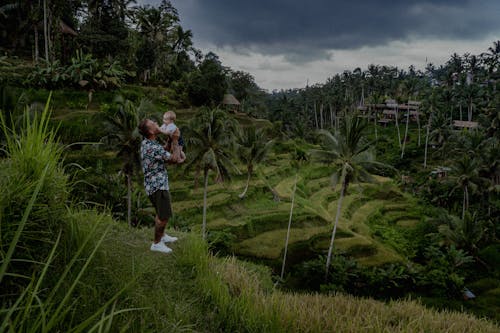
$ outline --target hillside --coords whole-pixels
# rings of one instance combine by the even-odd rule
[[[344,295],[297,294],[284,292],[273,289],[269,272],[260,267],[229,258],[223,259],[212,256],[198,237],[191,233],[172,232],[181,239],[172,245],[173,255],[152,254],[148,249],[150,229],[132,230],[108,219],[101,227],[103,231],[110,224],[106,238],[100,249],[98,258],[92,265],[86,278],[97,289],[106,288],[106,295],[116,292],[132,278],[135,282],[128,286],[118,305],[136,308],[148,308],[143,310],[136,310],[124,316],[116,316],[116,325],[126,325],[128,331],[144,331],[150,328],[154,331],[187,332],[203,331],[288,332],[317,332],[334,331],[397,332],[420,331],[443,332],[498,332],[498,327],[463,313],[429,310],[414,301],[397,301],[386,303]],[[81,211],[79,219],[85,227],[92,215]]]
[[[135,180],[133,199],[138,226],[130,229],[124,222],[124,184],[119,171],[121,163],[114,150],[100,149],[96,144],[78,144],[65,149],[64,172],[71,176],[69,186],[62,191],[72,196],[72,200],[87,199],[69,207],[56,220],[65,228],[61,261],[75,253],[74,263],[85,263],[85,273],[72,272],[68,277],[81,279],[65,298],[71,296],[84,301],[75,303],[69,312],[75,322],[85,321],[97,309],[103,313],[103,322],[124,331],[194,331],[258,331],[271,332],[366,331],[381,332],[432,331],[494,332],[499,330],[494,324],[465,313],[429,309],[415,301],[400,300],[383,302],[344,294],[336,281],[325,285],[322,293],[306,292],[298,277],[305,268],[326,252],[337,205],[339,187],[332,187],[330,167],[313,161],[295,163],[292,153],[297,146],[306,151],[313,147],[299,140],[277,142],[266,161],[257,167],[246,198],[238,197],[245,185],[246,175],[234,173],[232,182],[220,183],[211,178],[208,189],[208,244],[200,239],[203,188],[194,186],[195,174],[176,166],[169,167],[175,215],[170,224],[171,232],[180,237],[170,257],[149,251],[152,213],[150,205],[143,192],[140,175]],[[436,213],[404,191],[391,178],[376,176],[374,183],[352,184],[343,202],[336,243],[336,258],[344,258],[359,266],[348,275],[370,272],[382,285],[374,289],[375,294],[383,290],[386,300],[402,281],[406,272],[400,270],[419,249],[422,227]],[[85,140],[96,138],[104,132],[97,118],[106,104],[106,100],[89,110],[79,108],[65,109],[59,99],[51,124],[58,125],[63,142],[71,138]],[[275,287],[276,274],[281,265],[294,181],[297,175],[297,187],[286,276],[281,289]],[[36,156],[52,146],[42,135],[37,149],[22,148],[17,158],[40,172],[45,164],[43,159]],[[482,313],[491,316],[498,286],[489,283],[478,306],[487,308]],[[237,114],[236,119],[244,126],[269,126],[268,122]],[[184,126],[196,110],[179,110]],[[318,279],[322,272],[310,268],[309,275]],[[55,173],[50,184],[67,186],[56,181],[59,176]],[[62,98],[67,103],[77,103],[84,95],[72,100]],[[16,187],[12,187],[7,198],[16,195]],[[18,216],[24,205],[11,210]],[[61,209],[62,202],[48,201]],[[369,291],[366,282],[359,291]],[[62,268],[55,266],[54,278]],[[334,276],[343,277],[344,273],[335,271]],[[236,164],[239,170],[244,172],[244,165]],[[43,201],[37,209],[47,209]],[[381,279],[384,274],[396,274]],[[442,302],[442,297],[430,301]],[[457,300],[455,306],[465,304]]]

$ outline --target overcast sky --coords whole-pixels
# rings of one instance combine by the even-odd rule
[[[391,65],[406,68],[412,64],[421,69],[425,67],[426,61],[439,65],[444,63],[454,51],[461,55],[465,53],[480,54],[500,38],[500,0],[433,0],[429,1],[411,0],[351,0],[347,1],[329,0],[172,0],[172,4],[178,9],[182,26],[193,31],[195,46],[205,53],[211,51],[217,54],[224,65],[251,73],[261,87],[269,90],[285,88],[303,87],[307,84],[324,83],[329,76],[359,67],[365,69],[370,64]],[[161,0],[139,0],[138,3],[158,4]]]

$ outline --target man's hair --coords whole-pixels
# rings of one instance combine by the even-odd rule
[[[148,118],[144,119],[139,123],[138,128],[139,132],[143,137],[147,137],[149,135],[149,131],[148,122],[150,119],[146,119]]]
[[[168,111],[166,112],[165,112],[164,116],[166,116],[168,120],[169,119],[173,121],[177,120],[176,119],[176,115],[174,111]]]

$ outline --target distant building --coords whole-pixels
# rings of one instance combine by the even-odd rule
[[[240,102],[231,94],[225,94],[223,98],[222,103],[223,107],[227,110],[234,113],[238,112],[240,107]]]

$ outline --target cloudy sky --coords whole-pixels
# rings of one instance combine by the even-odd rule
[[[172,0],[172,4],[178,9],[183,27],[193,31],[195,46],[205,52],[214,51],[226,66],[251,73],[261,87],[269,90],[282,88],[303,87],[307,84],[322,83],[335,74],[358,67],[365,69],[369,64],[394,65],[405,68],[412,64],[421,69],[425,67],[426,61],[436,64],[443,64],[454,51],[461,55],[465,53],[480,54],[500,38],[500,0],[351,0],[347,1],[331,0]],[[143,0],[138,2],[154,4],[161,0]]]

